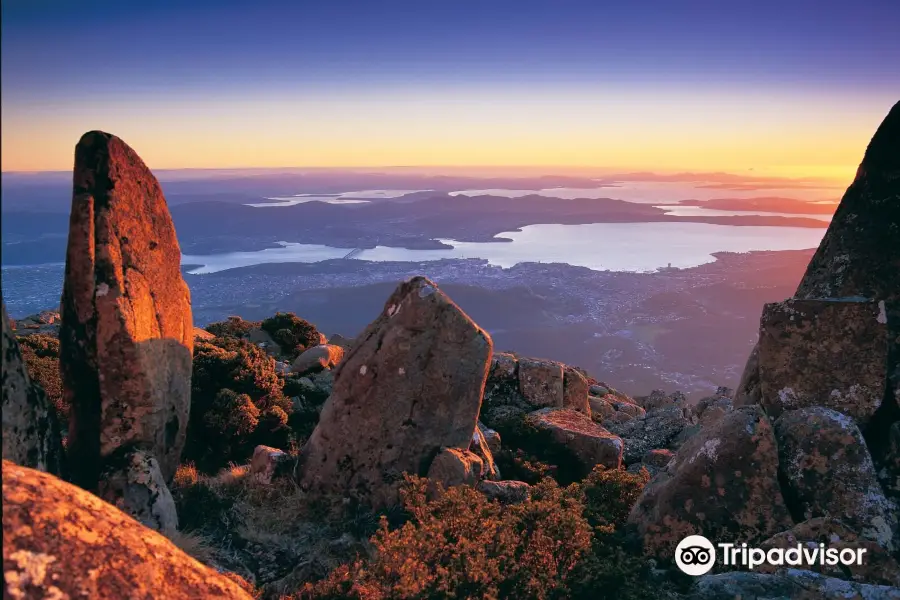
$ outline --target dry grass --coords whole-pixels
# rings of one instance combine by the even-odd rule
[[[214,562],[214,552],[209,543],[209,540],[199,534],[191,532],[175,531],[163,532],[169,540],[184,552],[198,561],[210,567]]]
[[[203,562],[211,563],[239,574],[259,588],[266,598],[275,598],[308,582],[322,578],[339,565],[368,552],[368,531],[361,536],[349,534],[355,523],[330,523],[322,519],[318,510],[310,505],[304,492],[289,478],[277,479],[269,485],[249,475],[249,466],[231,465],[213,476],[200,473],[191,465],[182,465],[177,471],[172,487],[182,525],[189,533],[180,535],[193,536],[206,547],[197,550],[204,558],[194,555],[192,549],[183,549]]]

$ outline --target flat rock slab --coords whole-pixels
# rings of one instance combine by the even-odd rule
[[[813,406],[825,406],[850,416],[861,426],[865,425],[884,399],[888,362],[887,319],[879,302],[848,300],[790,300],[766,305],[761,319],[758,362],[760,386],[760,401],[770,415],[776,417],[785,411]]]
[[[164,536],[145,527],[113,506],[85,491],[44,473],[18,466],[4,459],[2,466],[2,504],[4,595],[8,592],[10,598],[89,598],[93,600],[121,600],[127,598],[165,598],[169,600],[197,600],[211,598],[226,600],[251,600],[251,596],[232,581],[188,556]]]
[[[623,440],[597,424],[589,417],[573,409],[545,408],[529,414],[527,420],[538,429],[549,433],[554,442],[565,448],[581,463],[585,471],[589,471],[598,465],[617,470],[622,464]]]
[[[418,276],[400,285],[388,300],[381,315],[358,338],[335,372],[333,390],[322,411],[319,423],[302,451],[299,468],[301,486],[312,494],[350,497],[377,508],[399,503],[398,489],[404,472],[423,476],[442,447],[468,450],[474,434],[492,354],[491,338],[428,279]]]

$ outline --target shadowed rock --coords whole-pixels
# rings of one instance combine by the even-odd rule
[[[761,322],[758,359],[760,381],[760,402],[771,416],[776,417],[784,411],[814,406],[827,406],[851,417],[862,427],[868,422],[883,401],[887,376],[887,326],[877,303],[866,301],[792,300],[765,305]]]
[[[483,477],[484,464],[481,458],[471,451],[454,448],[442,448],[431,464],[427,476],[432,482],[441,484],[444,489],[462,485],[474,486]]]
[[[583,473],[589,473],[597,464],[610,469],[618,469],[622,463],[623,444],[622,440],[591,420],[588,416],[572,409],[552,408],[544,408],[528,415],[528,422],[539,430],[547,432],[552,441],[571,453],[572,457],[579,462]]]
[[[174,532],[178,527],[176,507],[172,496],[160,471],[157,461],[149,454],[138,450],[123,452],[121,457],[113,457],[107,461],[98,485],[98,496],[130,515],[146,527],[166,533]]]
[[[116,508],[89,493],[47,474],[18,466],[4,459],[2,466],[4,598],[89,598],[93,600],[121,600],[127,598],[165,598],[169,600],[202,600],[213,598],[228,600],[251,600],[250,596],[235,583],[188,556],[162,535],[143,526]]]
[[[777,448],[771,425],[759,406],[737,409],[688,440],[645,488],[629,516],[629,521],[636,525],[648,552],[669,558],[678,542],[688,535],[698,534],[719,542],[735,541],[752,544],[791,526],[791,521],[779,487]]]
[[[418,276],[400,285],[388,300],[381,315],[358,338],[335,372],[332,394],[322,409],[320,421],[301,453],[298,475],[302,487],[314,494],[350,496],[375,507],[391,506],[399,501],[398,488],[404,472],[424,476],[441,447],[468,450],[475,430],[491,357],[491,338],[430,281]]]
[[[63,452],[58,421],[53,407],[41,388],[29,376],[14,335],[11,331],[5,305],[0,298],[2,313],[2,457],[18,464],[61,476],[63,463]]]
[[[61,312],[60,365],[65,395],[72,406],[69,433],[69,450],[73,481],[86,489],[95,490],[104,459],[125,446],[139,447],[156,457],[165,480],[170,480],[177,468],[184,443],[189,411],[193,331],[189,291],[180,273],[181,254],[172,221],[159,183],[135,152],[117,137],[97,131],[85,134],[76,146],[73,196]]]
[[[785,492],[799,517],[806,519],[830,515],[839,517],[865,537],[890,550],[894,550],[897,531],[897,506],[885,497],[877,479],[872,459],[858,427],[848,416],[827,408],[815,407],[787,412],[774,423]]]

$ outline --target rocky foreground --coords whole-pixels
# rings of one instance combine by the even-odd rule
[[[323,335],[301,318],[280,314],[257,324],[235,319],[194,330],[189,292],[181,277],[174,228],[158,182],[133,150],[115,136],[91,131],[77,145],[72,216],[62,309],[13,324],[3,313],[3,524],[4,598],[644,598],[900,598],[900,115],[898,103],[875,134],[857,174],[793,298],[763,307],[759,339],[737,392],[723,388],[694,405],[678,392],[631,398],[573,365],[494,351],[490,337],[430,280],[418,276],[400,284],[376,320],[355,340]],[[786,548],[801,544],[867,549],[863,565],[739,570],[721,565],[693,580],[673,568],[675,545],[688,534],[765,548]]]

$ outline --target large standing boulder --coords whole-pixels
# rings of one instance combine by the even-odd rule
[[[491,358],[492,339],[427,278],[416,277],[400,285],[387,302],[381,315],[365,329],[334,373],[334,388],[322,411],[320,421],[301,453],[299,469],[301,486],[313,494],[349,496],[378,508],[399,502],[398,489],[404,472],[423,476],[442,447],[468,450],[474,433]]]
[[[129,598],[165,598],[171,600],[197,600],[211,598],[226,600],[250,600],[251,596],[232,581],[188,556],[162,535],[143,526],[116,508],[87,492],[46,474],[2,460],[2,505],[4,596],[15,599],[38,598],[113,600]]]
[[[761,409],[757,406],[735,410],[710,428],[704,429],[686,442],[667,465],[644,489],[628,520],[636,525],[647,552],[670,558],[676,545],[686,536],[696,534],[718,542],[735,541],[753,544],[791,526],[791,521],[778,483],[778,454],[772,427]]]
[[[12,332],[4,303],[0,300],[2,311],[2,457],[17,464],[60,475],[63,467],[63,452],[59,424],[53,407],[41,388],[30,379],[16,340]]]
[[[65,395],[72,407],[68,446],[73,481],[87,489],[95,490],[104,459],[125,446],[138,446],[155,457],[166,480],[170,480],[178,466],[185,439],[190,404],[193,334],[190,294],[180,272],[181,251],[161,187],[137,154],[119,138],[95,130],[84,135],[76,147],[73,197],[61,310],[60,365]]]
[[[758,366],[760,378],[760,402],[771,416],[776,417],[784,411],[812,406],[827,406],[851,417],[863,427],[879,407],[884,397],[887,378],[887,320],[879,318],[881,312],[878,303],[869,301],[833,300],[792,300],[765,305],[761,320],[758,357]]]
[[[831,515],[838,516],[851,527],[890,551],[895,548],[897,529],[897,506],[884,495],[877,478],[873,462],[859,429],[850,417],[827,408],[814,407],[784,413],[775,423],[775,429],[786,492],[796,510],[801,511],[804,519]]]

